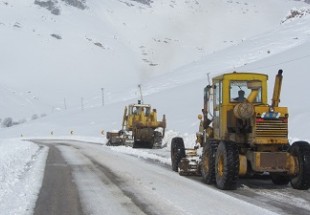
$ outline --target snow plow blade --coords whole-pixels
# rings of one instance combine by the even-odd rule
[[[108,146],[116,146],[125,145],[126,141],[126,136],[125,138],[124,134],[120,131],[116,132],[107,132],[107,138],[108,140],[106,144]]]
[[[180,175],[185,176],[201,176],[201,174],[199,164],[199,156],[197,155],[197,151],[196,149],[192,149],[186,148],[185,151],[185,157],[182,158],[179,163],[179,167],[178,171]]]

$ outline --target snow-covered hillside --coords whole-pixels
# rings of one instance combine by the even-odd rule
[[[106,103],[127,99],[128,95],[137,84],[144,84],[156,76],[178,71],[181,67],[193,62],[206,58],[214,52],[228,47],[235,46],[252,37],[278,27],[291,8],[305,6],[303,2],[274,0],[270,1],[251,0],[229,1],[207,0],[168,1],[164,0],[153,1],[113,0],[97,1],[67,0],[58,1],[52,0],[28,0],[22,1],[14,0],[8,1],[0,0],[0,45],[2,50],[0,56],[1,79],[0,84],[14,89],[18,92],[32,91],[40,100],[46,101],[49,105],[46,111],[50,112],[52,107],[64,109],[64,98],[68,109],[79,107],[81,98],[90,106],[97,106],[101,104],[101,88],[105,88],[106,98]],[[12,115],[20,110],[13,104],[11,113],[1,110],[1,116]],[[33,114],[33,110],[29,110],[29,115]]]
[[[207,72],[212,76],[229,71],[255,71],[269,74],[270,92],[273,86],[273,78],[279,68],[284,69],[284,78],[281,103],[290,108],[290,136],[294,138],[309,139],[306,122],[301,120],[308,116],[309,102],[305,99],[301,101],[302,94],[307,92],[307,69],[309,65],[309,40],[310,32],[308,5],[302,2],[290,1],[190,1],[179,2],[173,1],[107,1],[47,1],[49,6],[41,1],[1,1],[0,14],[1,48],[1,78],[0,85],[16,89],[16,94],[25,95],[18,92],[29,92],[36,94],[35,99],[41,109],[35,112],[26,105],[25,97],[12,102],[14,97],[2,88],[1,117],[17,116],[17,120],[30,117],[34,114],[47,113],[48,117],[33,121],[7,129],[1,129],[1,135],[5,137],[47,135],[51,133],[66,135],[73,129],[77,135],[100,135],[101,130],[119,129],[123,107],[139,98],[137,84],[142,84],[145,101],[158,109],[160,115],[166,113],[168,120],[168,128],[183,133],[195,134],[198,123],[197,117],[202,105],[202,89],[207,83]],[[101,88],[104,88],[104,98],[105,106],[101,107],[102,101]],[[68,110],[60,112],[52,112],[55,108],[64,109],[65,104]],[[299,8],[300,13],[289,11],[294,8]]]

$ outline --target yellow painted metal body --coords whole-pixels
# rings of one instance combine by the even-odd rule
[[[128,131],[132,131],[135,128],[151,128],[155,129],[160,127],[165,128],[166,126],[166,122],[165,117],[164,115],[162,121],[158,121],[157,118],[157,113],[156,109],[151,109],[151,106],[147,104],[132,104],[127,107],[125,107],[123,121],[123,129]]]
[[[166,123],[166,119],[164,114],[162,121],[157,121],[157,113],[156,109],[152,109],[150,105],[146,104],[132,104],[127,107],[125,106],[122,126],[122,130],[126,131],[131,133],[131,136],[135,144],[141,143],[150,147],[155,143],[159,141],[161,145],[161,140],[157,139],[164,137],[165,133]],[[155,130],[159,128],[162,128],[161,132]],[[159,133],[161,133],[161,136],[158,136]]]
[[[269,120],[265,122],[263,121],[254,123],[253,128],[254,132],[250,136],[248,141],[252,144],[288,144],[288,125],[287,121],[288,111],[287,107],[276,107],[272,109],[276,112],[280,114],[279,119],[283,119],[281,120]],[[265,106],[257,106],[259,107],[255,107],[255,112],[257,119],[265,113],[269,111],[269,107]]]
[[[218,101],[213,104],[215,116],[213,124],[214,132],[214,139],[225,140],[233,139],[235,138],[230,136],[227,128],[228,112],[233,110],[236,104],[231,102],[232,98],[230,98],[230,88],[229,88],[231,80],[238,81],[258,80],[262,82],[262,104],[267,104],[267,84],[268,76],[266,75],[251,73],[229,73],[213,78],[213,84],[217,84],[219,88],[214,95],[214,101]]]
[[[298,163],[295,157],[286,152],[248,152],[246,156],[252,165],[252,169],[257,172],[285,172],[289,174],[290,175],[295,175],[298,171],[299,170]]]
[[[288,107],[278,107],[279,101],[282,78],[282,73],[276,77],[272,106],[268,105],[267,97],[268,91],[267,84],[268,76],[264,74],[254,73],[240,73],[234,72],[218,76],[213,79],[213,113],[212,132],[207,132],[210,127],[204,128],[209,138],[218,141],[231,141],[237,143],[239,147],[239,174],[244,176],[247,172],[249,162],[253,170],[257,172],[285,172],[291,175],[298,173],[298,163],[296,159],[287,152],[280,148],[289,145],[288,136]]]
[[[247,164],[247,159],[245,155],[243,155],[239,154],[239,175],[243,176],[246,175],[248,167]]]
[[[279,122],[272,123],[272,121],[268,121],[269,124],[264,126],[264,122],[258,123],[254,120],[271,110],[267,104],[267,84],[268,76],[264,74],[250,73],[230,73],[214,78],[212,83],[217,83],[220,88],[218,91],[220,95],[214,94],[214,101],[220,99],[219,104],[214,103],[214,114],[215,116],[213,124],[214,134],[214,139],[223,140],[229,140],[237,142],[245,142],[253,145],[258,144],[288,144],[288,132],[287,123],[288,111],[287,107],[273,107],[274,112],[280,113],[279,119],[284,118],[283,123]],[[238,137],[239,134],[230,132],[228,128],[231,120],[229,114],[232,113],[234,108],[238,103],[232,101],[230,90],[230,81],[254,81],[261,82],[261,101],[255,103],[253,100],[257,95],[258,91],[255,89],[250,92],[247,101],[253,105],[254,109],[254,113],[253,120],[251,120],[251,125],[253,129],[253,132],[241,138]]]

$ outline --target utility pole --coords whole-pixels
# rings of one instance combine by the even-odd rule
[[[81,98],[81,109],[83,112],[84,108],[84,100],[82,96]]]
[[[102,96],[102,106],[104,106],[104,88],[101,88]]]
[[[67,110],[66,99],[65,97],[64,100],[64,109]]]

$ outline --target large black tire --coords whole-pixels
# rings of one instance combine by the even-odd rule
[[[132,148],[141,148],[142,143],[140,142],[142,141],[138,141],[134,140]]]
[[[218,146],[216,154],[215,163],[215,168],[216,184],[219,189],[226,190],[233,190],[237,188],[237,184],[239,173],[239,155],[238,148],[236,144],[232,142],[221,141]]]
[[[287,185],[290,181],[290,177],[288,175],[284,174],[274,173],[269,174],[271,175],[271,179],[273,183],[273,184],[278,185]]]
[[[217,147],[218,146],[217,142],[211,141],[209,141],[204,144],[204,145],[201,163],[201,172],[203,180],[206,184],[214,184],[215,182],[215,159]]]
[[[291,178],[291,184],[294,189],[305,190],[309,189],[310,187],[310,146],[308,142],[302,141],[298,141],[293,143],[291,147],[290,146],[289,151],[293,156],[297,157],[299,169],[299,173]]]
[[[180,137],[174,137],[171,142],[171,158],[172,170],[176,172],[178,172],[178,167],[179,163],[184,156],[185,158],[185,151],[184,142],[182,138]]]

